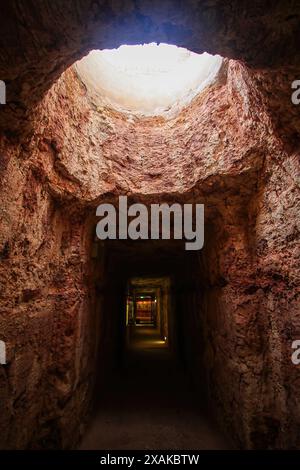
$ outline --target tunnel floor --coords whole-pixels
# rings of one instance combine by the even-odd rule
[[[168,449],[231,449],[230,445],[218,431],[207,415],[204,407],[199,399],[199,394],[193,388],[181,365],[164,345],[158,336],[151,334],[151,328],[140,327],[136,329],[136,334],[125,356],[122,369],[112,377],[104,390],[99,395],[99,403],[94,410],[93,417],[79,448],[83,450],[103,450],[128,449],[135,450]]]

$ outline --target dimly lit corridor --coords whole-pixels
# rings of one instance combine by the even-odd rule
[[[229,444],[219,431],[208,405],[207,386],[203,362],[198,362],[205,346],[200,342],[203,336],[193,319],[197,314],[196,298],[201,297],[201,285],[196,285],[193,279],[197,272],[198,254],[184,251],[182,242],[163,241],[151,242],[105,242],[102,248],[106,253],[106,271],[113,283],[103,289],[104,299],[103,319],[106,323],[110,340],[103,352],[103,340],[100,344],[99,355],[103,355],[105,363],[110,356],[112,361],[105,365],[99,362],[98,367],[105,370],[96,390],[95,402],[89,427],[80,449],[146,449],[157,448],[186,449],[190,448],[205,449],[229,449]]]
[[[300,3],[290,0],[283,2],[195,0],[124,0],[11,0],[1,4],[0,113],[0,449],[42,451],[177,449],[287,450],[300,449],[300,363],[299,256],[300,54],[299,41]]]
[[[207,410],[194,389],[181,364],[164,345],[158,344],[160,336],[153,333],[149,327],[142,327],[137,329],[135,340],[127,354],[121,370],[113,375],[98,395],[99,400],[89,428],[80,448],[85,449],[229,449],[227,442],[220,434],[207,415]]]

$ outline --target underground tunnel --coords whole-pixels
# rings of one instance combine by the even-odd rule
[[[0,79],[6,84],[6,104],[0,105],[1,230],[0,235],[0,338],[6,358],[0,361],[0,449],[300,449],[299,366],[291,361],[293,342],[300,338],[299,289],[299,107],[292,102],[293,84],[299,77],[300,54],[298,44],[300,9],[294,2],[251,3],[148,1],[105,2],[43,0],[29,3],[12,1],[3,6],[1,33]],[[186,250],[182,239],[99,240],[96,235],[98,204],[117,205],[120,195],[147,208],[154,204],[204,204],[204,247],[199,250]]]

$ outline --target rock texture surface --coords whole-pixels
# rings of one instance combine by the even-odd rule
[[[106,334],[102,326],[105,315],[98,286],[105,286],[105,256],[94,256],[95,207],[102,201],[114,201],[121,193],[148,204],[161,201],[205,203],[207,232],[205,246],[195,270],[195,282],[199,285],[193,330],[198,327],[202,339],[207,387],[217,419],[241,448],[300,448],[300,425],[299,370],[291,361],[291,342],[300,338],[299,286],[299,109],[290,102],[291,82],[299,77],[299,50],[296,43],[299,13],[293,2],[270,2],[269,8],[256,1],[247,8],[245,2],[234,2],[233,11],[223,2],[184,2],[184,15],[176,6],[178,2],[165,2],[164,7],[148,2],[90,2],[68,2],[36,2],[31,10],[27,2],[8,2],[4,9],[5,26],[1,31],[0,78],[8,82],[8,105],[1,107],[0,178],[1,209],[0,252],[0,333],[8,348],[8,364],[0,367],[0,448],[68,448],[77,441],[91,400],[97,351]],[[205,50],[238,60],[225,60],[218,82],[196,98],[191,105],[174,118],[131,119],[108,108],[95,108],[74,70],[67,67],[93,47],[117,46],[132,25],[130,41],[135,42],[142,28],[149,40],[168,40],[197,51]],[[121,17],[123,26],[112,35]],[[261,47],[263,33],[265,48]]]
[[[21,130],[30,128],[32,123],[31,109],[66,68],[91,50],[117,47],[123,43],[132,44],[143,42],[165,42],[188,48],[195,52],[206,52],[240,60],[257,67],[288,65],[299,65],[300,53],[298,44],[300,7],[294,0],[274,1],[263,2],[256,0],[251,2],[236,0],[228,4],[220,0],[206,0],[201,2],[169,0],[162,2],[158,0],[119,1],[111,0],[54,0],[50,1],[38,0],[34,2],[12,0],[2,5],[1,28],[0,77],[6,81],[9,104],[5,112],[1,110],[0,123],[4,129],[20,133]]]

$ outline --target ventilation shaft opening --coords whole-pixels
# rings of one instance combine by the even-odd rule
[[[122,113],[142,117],[161,116],[170,117],[176,115],[183,108],[189,105],[196,96],[215,81],[223,61],[222,57],[205,53],[197,54],[181,47],[162,43],[152,43],[136,45],[122,45],[118,49],[106,50],[93,50],[85,57],[76,63],[74,67],[78,76],[85,86],[91,100],[95,106],[107,106]]]

